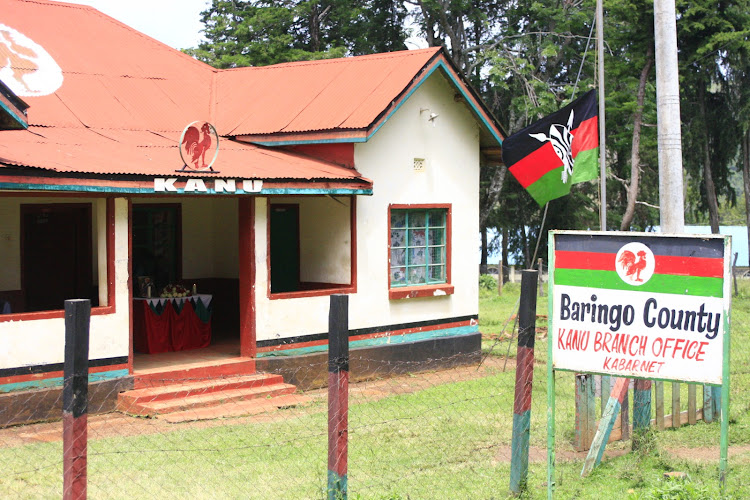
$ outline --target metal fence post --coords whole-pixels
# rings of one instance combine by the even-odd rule
[[[521,490],[526,488],[528,469],[531,407],[533,375],[536,313],[536,303],[537,271],[531,270],[523,270],[522,275],[519,314],[519,326],[514,406],[511,459],[510,490],[516,495],[520,494]]]
[[[347,496],[348,442],[348,402],[349,356],[348,306],[348,295],[337,294],[330,297],[329,323],[328,386],[328,491],[327,499],[332,500],[345,500]]]
[[[91,304],[89,299],[65,300],[65,335],[63,405],[63,500],[81,500],[87,498],[87,432],[88,386],[89,324]]]

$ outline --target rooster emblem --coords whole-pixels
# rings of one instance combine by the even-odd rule
[[[0,23],[0,78],[13,92],[22,97],[47,95],[56,91],[63,84],[63,76],[61,68],[44,48],[13,28]]]
[[[183,159],[186,163],[192,163],[194,169],[199,170],[207,167],[205,159],[206,152],[210,150],[212,142],[211,137],[211,125],[204,122],[199,132],[198,128],[191,124],[184,133],[182,141],[182,146],[184,154]]]
[[[646,245],[636,242],[632,242],[623,246],[617,253],[615,258],[616,264],[616,271],[622,280],[631,285],[639,286],[644,284],[650,279],[654,272],[656,261],[652,251]]]
[[[626,276],[637,282],[643,282],[643,280],[640,276],[641,272],[646,268],[646,252],[642,250],[637,253],[638,258],[630,251],[624,251],[617,262],[624,268]]]

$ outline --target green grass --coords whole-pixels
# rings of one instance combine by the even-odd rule
[[[515,340],[495,340],[518,302],[518,285],[505,285],[502,296],[484,289],[480,297],[480,330],[487,336],[482,348],[489,358],[473,378],[460,380],[457,370],[397,377],[353,388],[349,417],[349,490],[351,499],[486,499],[508,497],[515,370],[502,371],[502,358],[508,350],[515,357]],[[325,498],[327,459],[327,419],[324,401],[312,405],[284,410],[281,418],[228,419],[221,425],[202,428],[180,424],[135,436],[100,437],[96,429],[90,430],[88,492],[91,498],[119,499],[146,498]],[[657,499],[718,498],[719,425],[706,423],[648,434],[646,450],[631,452],[629,442],[609,444],[608,451],[622,450],[623,455],[606,459],[589,478],[581,478],[582,456],[574,454],[574,375],[562,372],[556,379],[556,408],[557,460],[555,475],[557,498],[606,498]],[[750,393],[745,390],[750,380],[750,282],[745,282],[733,303],[730,420],[730,455],[727,488],[730,498],[750,498]],[[16,498],[61,498],[62,446],[60,442],[5,446],[0,433],[0,496]],[[542,331],[537,336],[530,437],[532,453],[527,490],[521,498],[546,498],[547,389],[546,374],[546,337]],[[687,480],[665,480],[663,474],[670,471],[686,472]],[[538,297],[538,314],[547,315],[547,297]],[[400,391],[412,383],[426,380],[421,390]],[[687,388],[681,385],[683,410],[687,404]],[[665,401],[671,401],[671,384],[665,384]],[[154,421],[139,419],[136,423],[147,428]],[[505,330],[510,334],[512,319]]]

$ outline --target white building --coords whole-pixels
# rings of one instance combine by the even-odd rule
[[[203,348],[221,342],[260,370],[281,372],[295,384],[296,367],[326,355],[329,295],[348,293],[351,353],[367,348],[370,358],[428,360],[464,353],[474,361],[479,352],[477,260],[479,164],[498,159],[503,131],[440,48],[252,68],[215,70],[88,7],[20,0],[0,0],[0,77],[6,86],[0,106],[0,130],[0,301],[8,314],[0,314],[0,399],[11,406],[20,394],[60,391],[64,345],[63,301],[68,298],[91,298],[90,376],[107,396],[131,387],[139,372],[139,352]],[[204,325],[188,339],[169,338],[168,327],[142,319],[165,305],[142,299],[149,278],[156,296],[166,284],[179,284],[213,298],[191,302]]]

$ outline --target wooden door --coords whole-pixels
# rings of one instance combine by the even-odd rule
[[[276,293],[295,291],[299,290],[300,274],[300,249],[299,226],[299,205],[277,204],[271,206],[270,230],[271,292]]]

